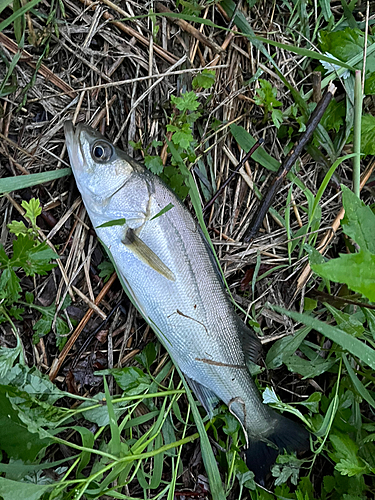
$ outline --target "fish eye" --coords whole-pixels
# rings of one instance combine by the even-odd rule
[[[96,141],[93,145],[91,149],[91,154],[94,160],[100,162],[106,162],[111,159],[111,158],[113,154],[113,150],[112,146],[108,143],[101,140],[100,141]]]

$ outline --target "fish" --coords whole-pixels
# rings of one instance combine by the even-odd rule
[[[216,404],[221,400],[242,424],[248,443],[245,453],[248,468],[253,471],[258,482],[263,482],[279,452],[303,451],[309,448],[309,432],[302,426],[278,413],[264,403],[248,368],[257,361],[262,346],[254,331],[247,326],[236,313],[223,281],[223,277],[212,249],[199,224],[186,207],[163,181],[140,163],[115,146],[102,135],[85,124],[73,125],[70,120],[64,123],[66,144],[74,177],[88,214],[99,239],[109,252],[119,277],[128,295],[155,333],[185,377],[196,396],[211,418]]]

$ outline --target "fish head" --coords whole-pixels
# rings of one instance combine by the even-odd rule
[[[113,195],[126,184],[133,172],[135,167],[129,162],[133,161],[126,154],[116,147],[102,135],[98,132],[85,124],[78,124],[75,128],[71,121],[65,121],[64,128],[67,148],[72,169],[79,189],[84,200],[90,200],[95,203],[97,208],[106,206]]]

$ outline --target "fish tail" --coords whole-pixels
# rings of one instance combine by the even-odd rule
[[[254,472],[256,481],[263,485],[265,477],[274,463],[278,454],[284,451],[291,452],[295,451],[299,452],[309,450],[309,433],[305,428],[291,420],[281,415],[274,413],[273,418],[275,419],[272,432],[266,438],[267,441],[257,440],[250,437],[250,446],[245,452],[248,469]]]

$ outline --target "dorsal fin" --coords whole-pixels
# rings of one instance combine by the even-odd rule
[[[246,365],[254,363],[257,364],[258,359],[262,350],[262,345],[259,339],[256,335],[255,332],[248,327],[239,319],[240,327],[242,334],[242,346],[245,358]]]

